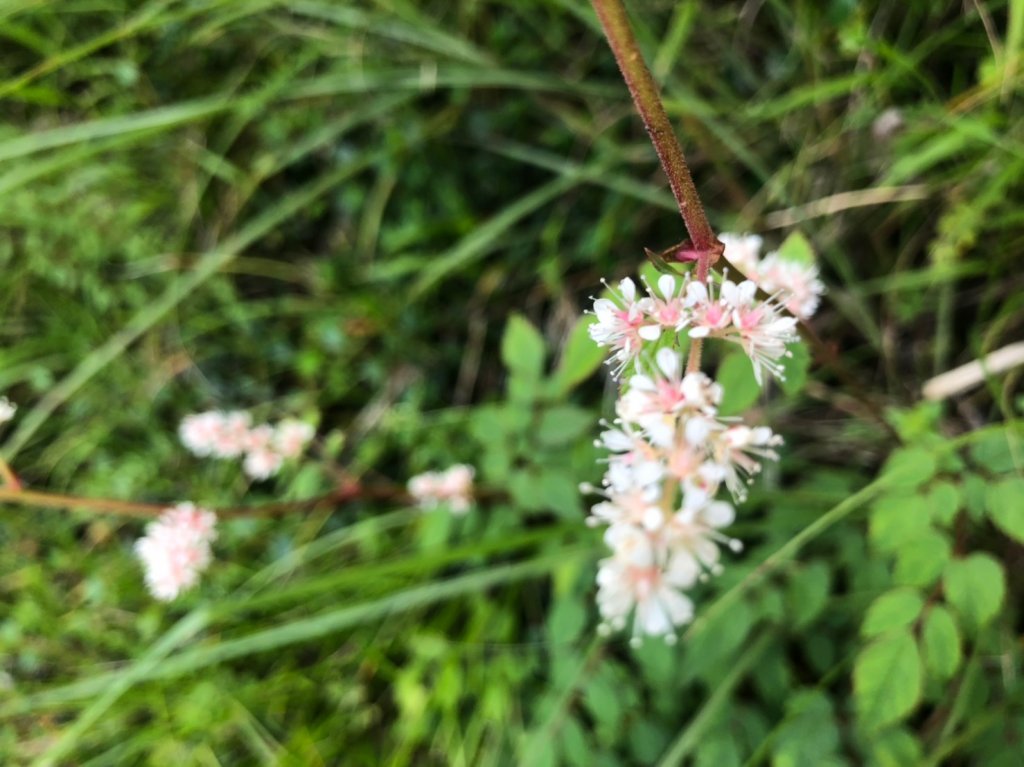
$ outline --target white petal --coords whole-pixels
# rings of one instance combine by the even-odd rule
[[[660,292],[665,299],[669,299],[674,297],[676,281],[674,277],[670,275],[664,274],[658,278],[658,287]]]

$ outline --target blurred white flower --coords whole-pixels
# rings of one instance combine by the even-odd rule
[[[10,421],[14,416],[17,410],[17,405],[12,402],[6,397],[0,397],[0,424]]]
[[[475,473],[473,467],[463,464],[455,464],[443,472],[428,472],[413,476],[409,481],[407,487],[410,494],[420,507],[427,510],[443,505],[447,506],[452,513],[460,515],[466,513],[472,505],[473,481]]]
[[[144,568],[146,585],[154,597],[163,601],[170,601],[197,583],[199,576],[208,566],[212,560],[211,543],[216,537],[216,517],[212,512],[184,501],[166,510],[158,519],[147,526],[146,535],[135,543],[135,551]]]

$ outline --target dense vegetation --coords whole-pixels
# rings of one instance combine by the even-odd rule
[[[786,439],[782,462],[760,479],[732,532],[747,544],[698,595],[697,620],[674,647],[597,636],[592,583],[601,535],[586,527],[578,483],[600,477],[592,440],[615,392],[579,320],[601,280],[636,273],[645,255],[682,239],[681,221],[592,12],[584,0],[369,0],[353,4],[297,0],[66,0],[60,3],[0,2],[0,390],[21,406],[0,434],[3,455],[28,487],[92,497],[233,507],[320,497],[356,482],[381,492],[225,521],[204,583],[168,607],[147,595],[131,546],[144,524],[134,517],[5,504],[0,517],[0,762],[87,765],[649,765],[1016,765],[1024,748],[1021,621],[1024,496],[1020,369],[939,403],[921,400],[925,379],[1020,339],[1024,320],[1024,123],[1021,104],[1024,2],[816,1],[633,3],[634,22],[715,227],[763,233],[772,246],[799,230],[815,248],[829,292],[813,325],[825,350],[767,397],[736,387]],[[251,409],[260,419],[299,416],[319,423],[311,459],[267,483],[250,484],[235,466],[190,457],[175,434],[183,415],[215,407]],[[396,494],[413,472],[474,463],[484,495],[467,517],[408,510]]]

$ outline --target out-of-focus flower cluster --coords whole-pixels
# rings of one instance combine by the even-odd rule
[[[6,397],[0,397],[0,424],[5,423],[13,418],[17,410],[17,406]]]
[[[196,584],[200,575],[212,561],[211,545],[216,536],[216,517],[214,513],[184,501],[166,510],[158,519],[147,526],[146,535],[136,542],[135,551],[144,568],[146,586],[154,597],[163,601],[170,601]]]
[[[429,510],[445,505],[453,513],[459,515],[465,514],[472,505],[474,471],[473,467],[463,464],[456,464],[441,472],[427,472],[412,477],[408,482],[408,492],[422,509]]]
[[[298,458],[316,432],[310,424],[294,419],[286,419],[275,425],[264,423],[253,425],[251,415],[245,411],[208,411],[184,417],[179,427],[179,437],[187,449],[197,456],[227,459],[242,458],[244,472],[253,479],[264,480],[277,473],[286,460]]]
[[[776,460],[781,438],[766,426],[748,426],[737,419],[718,416],[723,387],[698,370],[685,371],[682,345],[713,337],[740,346],[750,357],[758,383],[763,383],[764,373],[782,379],[788,344],[797,341],[796,320],[786,309],[800,296],[799,306],[810,306],[795,280],[769,291],[768,299],[758,299],[755,281],[732,282],[726,275],[712,275],[705,281],[686,276],[663,275],[641,295],[632,279],[622,280],[608,298],[595,299],[590,333],[595,342],[609,349],[617,377],[631,366],[633,374],[625,377],[612,421],[596,443],[608,452],[602,488],[584,485],[582,491],[604,496],[592,509],[587,524],[608,526],[603,537],[613,554],[599,563],[597,600],[605,631],[622,628],[632,621],[633,642],[648,634],[674,642],[678,628],[692,620],[695,608],[687,592],[701,580],[720,571],[721,546],[740,551],[740,542],[720,532],[736,518],[734,504],[745,500],[747,484],[760,472],[764,460]],[[724,238],[730,257],[742,262],[745,254],[736,254],[737,243],[758,255],[761,238]],[[822,289],[815,272],[810,282],[815,306]],[[721,489],[728,490],[731,500],[718,498]],[[767,259],[766,275],[777,268]]]
[[[808,319],[816,312],[825,289],[815,264],[785,258],[777,251],[768,252],[763,258],[759,255],[764,241],[759,235],[725,233],[719,237],[725,246],[724,257],[766,293],[773,296],[792,315],[801,319]]]

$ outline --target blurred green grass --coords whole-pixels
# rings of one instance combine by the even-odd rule
[[[510,313],[529,317],[557,355],[598,280],[634,273],[644,253],[680,240],[681,224],[589,7],[578,0],[278,2],[68,0],[60,3],[0,2],[0,390],[23,405],[1,448],[28,484],[88,495],[163,502],[186,498],[213,505],[313,496],[334,486],[333,466],[398,484],[415,471],[479,457],[468,426],[481,406],[505,396],[499,342]],[[0,668],[12,681],[1,701],[0,753],[13,764],[60,752],[68,764],[372,764],[652,764],[701,706],[717,672],[684,667],[676,696],[664,682],[662,647],[633,663],[591,639],[587,582],[600,545],[570,518],[530,517],[505,504],[461,525],[403,515],[386,504],[366,503],[296,519],[231,521],[218,548],[218,574],[178,606],[155,606],[145,595],[130,550],[137,522],[8,506],[0,523]],[[916,402],[924,378],[1019,338],[1024,314],[1021,272],[1024,135],[1020,98],[1024,3],[682,2],[636,3],[634,18],[715,226],[782,237],[795,223],[814,241],[831,292],[816,326],[875,397],[894,406]],[[840,500],[888,450],[876,427],[850,417],[842,386],[821,370],[798,405],[764,404],[787,438],[786,474],[812,477],[811,499],[785,512],[805,523]],[[220,406],[318,417],[324,461],[252,489],[227,468],[189,459],[174,432],[185,413]],[[951,424],[972,427],[1019,412],[1019,377],[1011,375],[962,400]],[[604,384],[593,378],[567,396],[598,415]],[[565,449],[577,481],[587,479],[590,451]],[[741,641],[756,616],[730,612],[725,627]],[[761,495],[779,498],[777,476]]]

